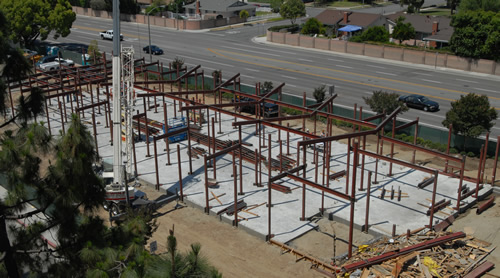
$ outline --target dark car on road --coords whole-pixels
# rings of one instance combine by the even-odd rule
[[[401,96],[399,97],[399,101],[401,101],[405,103],[408,107],[413,108],[421,109],[425,111],[438,111],[439,109],[439,104],[436,102],[428,99],[427,97],[419,95],[409,95],[407,96]]]
[[[156,55],[160,55],[164,53],[162,49],[155,45],[151,45],[151,54]],[[150,49],[150,47],[149,46],[145,46],[143,49],[144,52],[149,53]]]

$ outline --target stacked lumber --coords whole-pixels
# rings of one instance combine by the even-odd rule
[[[439,277],[478,277],[493,267],[491,263],[484,260],[496,247],[490,247],[491,244],[460,232],[456,233],[427,231],[414,234],[398,236],[394,238],[383,238],[369,245],[361,245],[356,253],[342,265],[342,269],[352,277]]]

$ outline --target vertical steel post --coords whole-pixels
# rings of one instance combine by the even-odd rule
[[[418,129],[419,117],[417,117],[417,122],[415,126],[414,142],[413,143],[415,146],[417,143],[418,133]],[[415,164],[416,149],[413,150],[412,163]]]
[[[476,199],[478,198],[478,194],[480,181],[482,165],[481,166],[482,162],[484,153],[484,143],[481,147],[480,155],[480,159],[478,169],[478,173],[477,177],[476,184],[475,194],[473,195]]]
[[[270,134],[268,138],[269,143],[268,154],[268,165],[269,163],[268,172],[268,235],[267,237],[268,241],[273,237],[271,233],[271,213],[272,203],[272,199],[271,178],[272,173],[271,168],[271,137]]]
[[[430,216],[429,229],[432,230],[433,226],[433,222],[434,210],[435,202],[437,187],[438,174],[438,170],[435,170],[435,176],[433,188],[432,198]]]
[[[483,157],[483,161],[481,169],[481,175],[480,182],[483,183],[484,183],[484,175],[486,166],[486,162],[488,151],[489,136],[489,132],[487,132],[485,140],[485,144]]]
[[[395,136],[395,128],[396,120],[397,119],[393,118],[392,133],[392,137],[394,140]],[[389,172],[388,176],[392,176],[393,175],[392,171],[393,165],[392,161],[391,161],[389,165]],[[391,151],[390,155],[391,159],[393,158],[394,152],[394,143],[391,142]]]
[[[349,233],[348,254],[348,258],[351,258],[352,256],[353,234],[354,222],[355,196],[356,192],[356,172],[358,160],[358,148],[359,146],[357,142],[354,142],[354,146],[353,147],[354,149],[353,166],[351,196],[351,205],[350,218]]]
[[[449,154],[450,146],[452,130],[452,124],[449,124],[448,136],[447,145],[446,154],[450,155]],[[447,158],[445,161],[445,167],[444,172],[447,173],[448,171],[448,167],[449,161]]]
[[[236,170],[237,168],[235,161],[236,154],[235,150],[233,150],[232,159],[233,178],[234,186],[234,215],[233,226],[239,227],[238,226],[238,212],[237,205],[238,201],[237,192],[237,176],[238,174]],[[232,145],[234,145],[234,142],[232,142]]]
[[[500,145],[500,136],[497,136],[497,144],[495,154],[494,165],[492,174],[492,178],[491,185],[493,186],[495,183],[496,174],[498,158],[499,151]]]
[[[460,212],[461,198],[463,181],[465,164],[466,157],[464,154],[462,157],[460,173],[459,187],[458,189],[457,204],[456,209],[459,214]]]
[[[238,147],[239,155],[239,170],[240,186],[240,190],[239,195],[244,195],[243,188],[243,177],[242,168],[243,170],[242,163],[243,159],[242,148],[242,128],[240,124],[239,129],[239,149]],[[234,150],[233,152],[235,152]]]
[[[180,199],[182,203],[183,201],[183,179],[182,175],[181,160],[180,150],[180,146],[181,145],[177,144],[177,153],[178,165],[179,177],[180,195]]]
[[[205,184],[205,200],[206,198],[205,213],[208,214],[209,214],[210,209],[209,204],[208,185],[208,176],[207,159],[207,155],[204,155],[204,166]]]
[[[156,182],[155,189],[158,190],[159,190],[160,183],[159,182],[159,173],[158,164],[157,147],[157,140],[155,139],[153,140],[154,144],[154,150],[155,168]]]
[[[371,170],[368,174],[368,178],[366,202],[366,206],[365,221],[364,232],[367,233],[368,233],[369,227],[369,208],[370,204],[371,188],[371,179],[372,173]]]

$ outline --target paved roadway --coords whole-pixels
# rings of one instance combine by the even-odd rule
[[[215,69],[221,69],[225,78],[241,73],[241,83],[253,85],[257,82],[272,81],[275,86],[283,82],[287,84],[283,92],[298,95],[307,92],[308,97],[312,97],[312,91],[321,84],[335,85],[335,91],[339,96],[335,103],[351,107],[355,104],[366,106],[362,98],[370,95],[375,90],[393,91],[402,94],[418,94],[427,96],[440,104],[440,112],[428,113],[418,110],[411,110],[401,116],[406,119],[420,118],[423,123],[443,128],[441,123],[450,107],[450,102],[469,92],[487,95],[495,108],[500,111],[499,77],[450,70],[436,69],[432,67],[373,59],[354,55],[343,55],[329,52],[267,44],[255,42],[253,38],[264,33],[272,23],[208,32],[183,32],[176,30],[151,26],[151,41],[165,51],[165,55],[153,56],[153,60],[158,60],[166,64],[176,57],[182,58],[188,66],[201,65],[208,75]],[[81,44],[88,44],[92,40],[97,40],[101,51],[111,52],[113,42],[99,39],[98,31],[112,28],[112,20],[78,16],[68,37],[58,39],[58,42]],[[142,48],[148,44],[148,25],[122,22],[121,28],[125,38],[122,44],[126,46],[134,46],[137,55],[146,57],[149,61],[149,55],[142,52]],[[492,136],[500,135],[500,125],[492,128]]]

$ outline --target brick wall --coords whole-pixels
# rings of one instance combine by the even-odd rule
[[[347,42],[347,53],[359,55],[363,55],[364,49],[364,45],[363,43],[359,43]]]
[[[314,37],[304,36],[300,36],[300,45],[301,47],[314,48],[315,39]]]
[[[382,58],[384,54],[384,48],[383,46],[375,45],[365,45],[364,55],[367,56],[371,57]]]
[[[299,44],[299,38],[300,40],[299,34],[295,34],[287,33],[285,36],[285,40],[287,45],[298,46]]]
[[[324,38],[315,38],[315,48],[318,49],[326,50],[330,50],[330,39]]]

